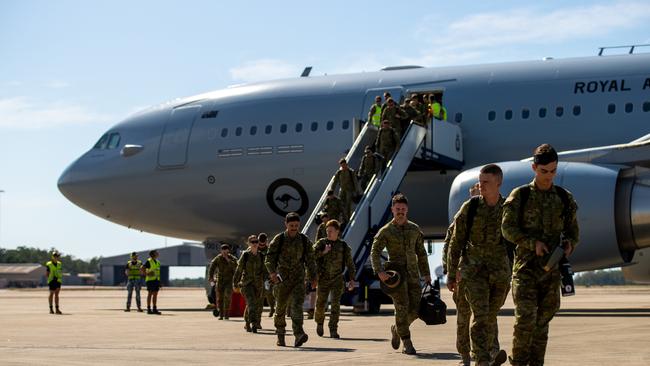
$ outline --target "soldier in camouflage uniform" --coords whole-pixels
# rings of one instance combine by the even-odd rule
[[[271,280],[275,286],[276,310],[274,321],[278,338],[277,346],[285,346],[285,331],[286,324],[285,315],[289,298],[291,299],[291,315],[293,332],[295,339],[294,346],[299,347],[309,339],[303,328],[303,317],[302,306],[305,294],[305,271],[312,283],[312,287],[316,287],[316,274],[312,244],[307,237],[299,233],[300,223],[300,216],[292,211],[285,218],[286,231],[275,236],[270,244],[268,254],[265,260],[265,264]]]
[[[330,219],[327,213],[328,212],[322,212],[318,215],[320,216],[321,224],[318,226],[316,235],[314,243],[321,239],[327,237],[326,226],[327,223]]]
[[[233,285],[236,289],[240,289],[246,300],[246,306],[244,314],[245,326],[246,331],[257,333],[257,329],[261,329],[261,296],[263,285],[264,274],[266,270],[264,266],[264,259],[262,255],[258,250],[259,241],[256,235],[250,235],[247,241],[249,247],[241,254],[233,279]]]
[[[221,253],[218,255],[211,261],[208,273],[208,277],[212,283],[211,285],[216,286],[217,308],[219,311],[219,320],[229,319],[229,310],[231,305],[232,287],[234,272],[237,266],[237,258],[230,253],[230,246],[224,243],[221,247]],[[216,275],[216,285],[215,282],[215,273]]]
[[[488,164],[481,169],[479,179],[481,195],[470,199],[462,205],[454,220],[454,229],[449,246],[448,259],[448,276],[447,287],[455,292],[457,283],[464,283],[464,293],[470,306],[473,317],[471,331],[472,355],[479,366],[502,365],[507,359],[505,351],[496,351],[494,360],[490,352],[495,342],[497,326],[497,315],[508,293],[511,274],[511,270],[506,247],[501,235],[502,207],[504,201],[499,192],[503,176],[500,167],[494,164]],[[469,213],[471,205],[475,205],[474,217],[470,218]],[[469,226],[471,231],[467,231]]]
[[[340,313],[340,302],[344,287],[343,271],[347,268],[349,279],[348,287],[350,290],[354,288],[354,276],[356,272],[351,253],[351,248],[343,241],[339,239],[340,225],[338,221],[331,220],[326,223],[327,237],[321,239],[314,244],[314,249],[318,279],[317,296],[315,314],[315,320],[317,324],[317,335],[323,336],[323,326],[328,297],[331,295],[331,306],[330,317],[328,325],[331,338],[341,338],[337,332]]]
[[[323,209],[327,214],[330,219],[335,219],[341,222],[346,222],[348,218],[344,216],[343,203],[339,197],[335,195],[334,189],[329,189],[325,201],[323,205]]]
[[[549,144],[543,144],[535,149],[532,167],[535,173],[535,179],[527,185],[514,189],[506,200],[503,209],[502,233],[506,239],[516,245],[516,251],[513,272],[513,298],[515,305],[515,318],[511,364],[536,366],[543,365],[548,338],[549,323],[560,306],[560,290],[561,276],[558,267],[546,272],[543,268],[554,249],[561,245],[567,258],[574,250],[579,241],[579,230],[577,222],[577,205],[571,194],[560,187],[553,185],[553,179],[557,173],[558,157],[556,151]],[[528,197],[522,207],[522,194],[523,190],[528,190]]]
[[[400,139],[402,135],[401,122],[402,114],[398,106],[392,98],[388,98],[387,105],[382,111],[381,117],[381,121],[388,120],[391,126],[397,134]]]
[[[379,168],[379,164],[370,146],[366,146],[364,152],[358,172],[358,179],[361,191],[364,191],[372,178],[372,176],[378,172]]]
[[[343,204],[343,214],[346,219],[342,222],[346,224],[350,217],[352,212],[352,203],[353,197],[359,191],[357,179],[354,170],[350,169],[344,157],[339,160],[340,169],[335,174],[333,183],[331,188],[334,190],[340,185],[339,196]]]
[[[409,327],[412,322],[418,318],[418,311],[421,294],[420,277],[423,277],[426,283],[430,283],[431,279],[427,256],[424,247],[423,233],[416,224],[407,220],[408,206],[408,200],[403,194],[397,194],[392,198],[391,211],[393,215],[393,219],[378,231],[373,241],[371,252],[371,260],[373,269],[382,282],[389,279],[389,275],[385,272],[381,257],[383,250],[387,250],[391,264],[402,268],[400,274],[402,283],[399,287],[399,291],[391,295],[394,303],[396,324],[391,326],[391,346],[398,350],[401,338],[403,345],[402,353],[411,354],[417,353],[411,341]]]
[[[457,282],[455,290],[452,293],[452,298],[456,306],[457,314],[457,323],[456,346],[458,352],[461,356],[461,361],[458,365],[469,366],[471,362],[470,349],[470,336],[469,325],[471,317],[471,310],[466,298],[464,282]],[[450,241],[453,233],[455,222],[452,222],[446,233],[442,254],[442,259],[443,273],[448,275],[448,250]],[[469,189],[470,197],[476,196],[480,194],[478,182]]]
[[[262,306],[260,308],[260,318],[261,316],[261,312],[263,309],[264,300],[265,298],[270,308],[269,313],[269,317],[272,317],[275,311],[275,299],[273,295],[272,286],[267,272],[265,269],[264,274],[264,285],[262,290],[261,299]],[[258,251],[266,258],[268,251],[267,241],[268,237],[266,233],[260,233],[258,236],[259,243],[258,247]]]
[[[378,131],[376,140],[375,145],[379,154],[383,156],[384,160],[384,167],[388,161],[391,160],[395,152],[398,148],[400,143],[400,139],[398,135],[395,131],[390,125],[389,121],[385,120],[382,123],[382,128]]]

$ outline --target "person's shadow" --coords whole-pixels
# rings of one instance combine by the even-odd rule
[[[437,360],[460,360],[461,358],[459,354],[455,353],[435,353],[419,352],[414,356],[420,359]]]

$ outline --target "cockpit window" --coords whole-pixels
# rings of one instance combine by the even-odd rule
[[[110,149],[114,149],[118,147],[120,142],[120,134],[118,133],[112,133],[109,138],[108,140],[108,144],[107,148]]]
[[[94,145],[93,149],[105,149],[107,144],[108,138],[108,134],[103,134],[105,135],[102,135],[98,142]]]

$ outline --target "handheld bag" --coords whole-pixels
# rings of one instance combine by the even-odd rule
[[[443,300],[440,297],[440,288],[438,280],[435,279],[434,286],[427,283],[422,290],[418,314],[418,317],[428,325],[446,324],[446,311],[447,307]]]

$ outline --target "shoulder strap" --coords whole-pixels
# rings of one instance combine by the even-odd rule
[[[303,245],[303,248],[301,260],[304,264],[305,255],[307,248],[308,239],[304,234],[300,233],[298,234],[301,236],[301,240]]]
[[[519,191],[520,195],[520,202],[518,216],[518,227],[523,228],[522,224],[523,222],[523,215],[525,208],[526,205],[529,198],[531,189],[529,185],[523,185],[525,186],[521,186]]]
[[[467,215],[466,228],[466,236],[464,239],[464,245],[463,249],[465,251],[470,237],[474,219],[476,215],[480,198],[479,196],[475,196],[470,199],[468,211]]]
[[[563,188],[559,186],[555,186],[557,193],[560,198],[562,202],[564,207],[563,210],[563,215],[565,218],[570,206],[569,195],[567,191]]]

